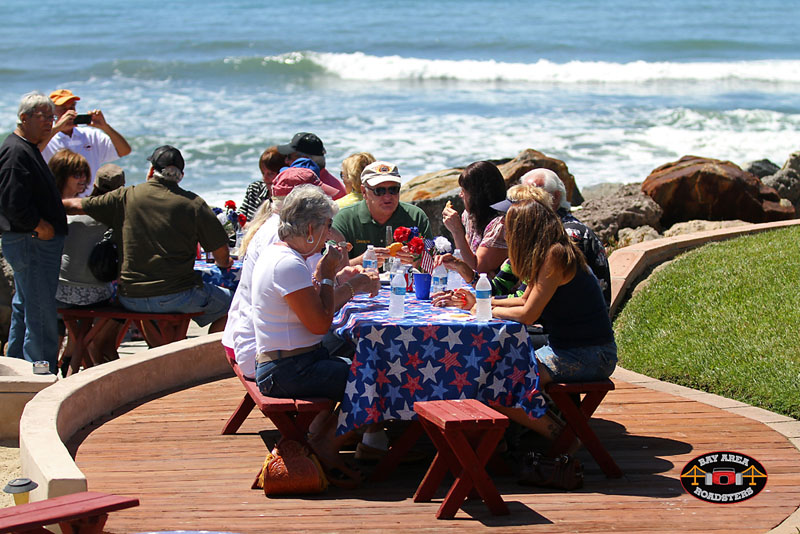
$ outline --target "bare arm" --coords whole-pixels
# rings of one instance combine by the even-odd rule
[[[444,225],[450,232],[453,238],[455,248],[460,250],[463,259],[470,269],[475,269],[477,265],[477,260],[468,243],[467,244],[465,229],[462,223],[460,215],[449,204],[442,210],[442,216]]]
[[[335,310],[335,298],[333,285],[321,284],[317,290],[313,285],[288,294],[284,298],[289,306],[307,329],[314,334],[324,335],[330,328]],[[332,247],[319,263],[316,272],[320,280],[327,279],[333,280],[336,273],[335,269],[341,258],[341,250],[337,247]]]
[[[508,256],[508,250],[504,248],[491,247],[483,246],[479,246],[475,256],[476,256],[476,270],[480,273],[493,273],[497,271]]]
[[[42,153],[47,146],[49,142],[57,133],[72,129],[74,126],[73,121],[77,113],[73,110],[68,110],[56,121],[51,130],[49,135],[42,139],[37,146]]]
[[[131,148],[125,138],[109,125],[106,121],[101,110],[96,109],[89,112],[92,118],[90,125],[96,127],[101,130],[109,136],[116,151],[119,156],[123,157],[131,153]]]
[[[211,252],[218,267],[222,269],[229,269],[233,265],[233,261],[230,256],[228,244],[226,244],[212,251]]]
[[[82,199],[78,197],[73,198],[68,198],[62,199],[62,203],[64,207],[67,214],[72,215],[85,214],[82,205]]]
[[[531,286],[527,286],[525,291],[522,296],[518,297],[498,298],[493,298],[492,303],[493,309],[495,306],[500,307],[509,307],[522,306],[526,301],[530,295],[531,291]]]

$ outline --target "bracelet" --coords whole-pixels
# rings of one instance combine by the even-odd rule
[[[350,300],[351,299],[355,296],[356,293],[352,284],[348,281],[341,285],[346,286],[344,285],[348,286],[351,292]]]
[[[479,274],[477,271],[473,271],[473,277],[471,281],[470,280],[470,285],[474,286],[477,282],[479,278]]]
[[[334,286],[334,282],[333,280],[328,278],[325,278],[319,282],[322,285],[327,285],[331,287],[332,289]]]

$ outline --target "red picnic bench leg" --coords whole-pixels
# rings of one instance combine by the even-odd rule
[[[63,534],[103,534],[103,528],[108,518],[108,514],[100,514],[95,516],[76,520],[61,522],[59,524]]]
[[[125,319],[125,320],[117,336],[116,343],[116,348],[119,348],[126,335],[130,325],[134,321],[131,319]]]
[[[248,393],[245,393],[244,397],[237,408],[223,427],[221,434],[226,435],[235,434],[236,432],[241,426],[256,405],[254,401]]]
[[[281,435],[282,439],[295,440],[302,444],[308,444],[307,438],[308,428],[311,422],[318,412],[309,412],[299,413],[293,416],[284,411],[266,412],[266,414],[277,428]]]
[[[413,498],[413,502],[428,502],[432,499],[448,470],[454,473],[457,477],[461,470],[458,460],[451,450],[450,447],[437,426],[421,418],[420,423],[433,442],[436,447],[437,452],[432,463],[415,493]]]
[[[549,452],[553,455],[565,452],[577,436],[598,464],[608,478],[619,478],[623,476],[621,470],[602,444],[597,436],[588,424],[589,419],[606,395],[607,391],[592,391],[587,393],[578,407],[567,392],[552,391],[548,393],[561,410],[568,425],[552,446]]]
[[[81,320],[77,318],[63,319],[69,333],[73,335],[74,343],[73,352],[67,374],[69,376],[78,372],[84,359],[89,360],[88,355],[88,341],[87,336],[92,328],[92,319]]]

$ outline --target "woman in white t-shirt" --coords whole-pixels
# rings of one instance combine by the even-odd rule
[[[338,402],[343,396],[350,365],[344,359],[330,356],[320,342],[330,328],[336,307],[333,287],[337,269],[344,252],[337,246],[330,246],[318,264],[314,275],[305,260],[322,251],[328,238],[336,205],[319,187],[304,185],[295,188],[284,200],[278,225],[278,241],[261,250],[253,270],[251,287],[252,316],[257,352],[256,381],[262,394],[285,398],[308,397],[326,397]],[[326,414],[312,425],[312,434],[309,441],[327,469],[337,469],[356,482],[359,478],[358,473],[347,467],[338,454],[338,449],[334,439],[335,417]]]

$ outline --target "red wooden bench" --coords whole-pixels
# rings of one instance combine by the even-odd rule
[[[298,399],[269,397],[262,394],[255,381],[245,377],[236,362],[233,350],[225,346],[226,356],[229,363],[244,386],[246,391],[241,402],[224,426],[221,435],[235,434],[254,407],[258,407],[261,412],[274,423],[283,438],[295,440],[306,445],[309,425],[320,412],[332,409],[332,400],[322,398]]]
[[[94,492],[82,492],[31,503],[0,509],[0,533],[51,534],[44,526],[58,524],[64,534],[101,534],[109,513],[115,511],[140,505],[139,500],[134,498]]]
[[[589,420],[608,392],[615,389],[614,383],[610,380],[603,381],[576,383],[550,383],[545,386],[544,390],[560,410],[567,425],[551,446],[548,455],[555,456],[568,451],[576,439],[580,439],[608,478],[620,478],[623,473],[602,444],[597,436],[588,424]]]
[[[494,515],[506,515],[510,512],[484,467],[489,460],[509,423],[508,418],[474,399],[415,402],[414,408],[423,427],[437,447],[436,456],[414,496],[414,502],[429,502],[448,470],[454,475],[455,481],[436,514],[437,519],[448,519],[453,517],[474,488]],[[477,445],[474,450],[470,442],[470,437]]]
[[[120,307],[107,306],[95,308],[61,308],[57,311],[64,321],[67,329],[75,338],[75,349],[70,364],[68,375],[76,373],[82,364],[86,369],[94,364],[88,356],[86,348],[98,331],[109,321],[117,319],[124,321],[123,327],[117,337],[116,346],[120,345],[130,324],[136,322],[150,347],[156,347],[180,340],[185,339],[190,320],[194,317],[202,315],[202,312],[188,313],[173,313],[169,314],[132,312]]]

